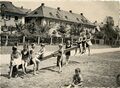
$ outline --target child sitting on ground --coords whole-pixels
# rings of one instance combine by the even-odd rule
[[[71,84],[66,88],[78,88],[82,87],[83,79],[82,77],[80,68],[76,68],[75,71],[75,75],[74,73],[72,84]]]

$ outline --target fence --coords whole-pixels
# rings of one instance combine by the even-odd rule
[[[42,37],[36,36],[32,37],[18,36],[20,37],[14,36],[0,36],[0,42],[1,40],[0,45],[4,46],[5,44],[5,46],[9,45],[13,45],[15,42],[19,42],[17,43],[22,44],[26,42],[33,43],[37,43],[38,44],[42,43],[51,44],[58,44],[62,42],[65,43],[66,41],[67,40],[72,38],[64,38],[63,41],[61,37]],[[91,39],[92,44],[94,44],[105,45],[103,44],[107,45],[116,46],[120,46],[120,40],[115,40],[113,41],[101,39]],[[74,38],[73,37],[72,42],[74,42],[78,39]]]

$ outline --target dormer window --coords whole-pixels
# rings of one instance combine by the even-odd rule
[[[34,14],[38,14],[38,12],[34,12]]]
[[[76,18],[77,21],[80,21],[78,20],[80,19]]]
[[[59,18],[61,17],[57,14],[56,13],[57,18]]]
[[[50,11],[49,15],[50,13],[50,16],[54,16],[53,15]]]
[[[65,16],[66,19],[69,19],[67,18],[69,17]]]

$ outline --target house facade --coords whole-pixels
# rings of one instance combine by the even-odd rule
[[[25,21],[27,23],[35,23],[38,27],[38,29],[40,25],[45,26],[47,25],[54,28],[56,25],[71,26],[69,27],[79,28],[84,27],[89,28],[91,29],[95,27],[95,25],[93,24],[87,19],[86,18],[83,14],[84,13],[77,14],[72,12],[72,10],[68,11],[61,10],[60,7],[56,8],[53,8],[45,6],[44,2],[43,4],[42,2],[41,6],[36,9],[30,13],[26,16]]]
[[[24,24],[25,22],[25,18],[26,14],[30,12],[30,8],[29,10],[27,9],[22,8],[24,7],[17,7],[12,4],[12,2],[6,1],[0,1],[0,26],[5,26],[3,25],[10,26],[16,26],[14,25],[20,23]]]

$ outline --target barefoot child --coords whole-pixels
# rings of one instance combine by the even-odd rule
[[[24,74],[26,74],[26,68],[30,60],[30,55],[29,51],[28,46],[26,43],[23,47],[23,50],[21,51],[22,57],[22,66]]]
[[[68,88],[78,88],[82,87],[83,79],[82,77],[80,68],[76,68],[75,71],[75,75],[74,73],[72,84],[67,87]]]
[[[71,53],[69,50],[68,52],[66,52],[65,56],[66,54],[66,66],[69,62],[69,58]],[[71,43],[69,39],[66,44],[66,49],[71,48]]]
[[[57,66],[59,66],[59,72],[62,72],[62,68],[61,70],[63,62],[63,45],[61,44],[59,44],[59,48],[58,51],[54,52],[57,53],[55,52],[59,53],[57,55]]]
[[[45,45],[43,44],[41,44],[41,48],[38,52],[37,54],[36,52],[36,58],[39,58],[37,59],[42,60],[44,56],[45,52]],[[39,62],[37,60],[36,64],[37,62],[37,66],[36,70],[40,69],[39,68]]]
[[[33,70],[33,75],[36,75],[36,71],[38,67],[37,66],[39,65],[36,65],[40,63],[38,62],[40,62],[36,56],[35,49],[35,44],[33,42],[31,45],[30,56],[34,65]]]
[[[15,75],[17,78],[18,74],[18,67],[21,63],[21,53],[18,51],[17,46],[13,46],[12,49],[12,51],[10,63],[10,71],[9,78],[11,78],[13,70],[13,67],[16,66],[16,75]]]

